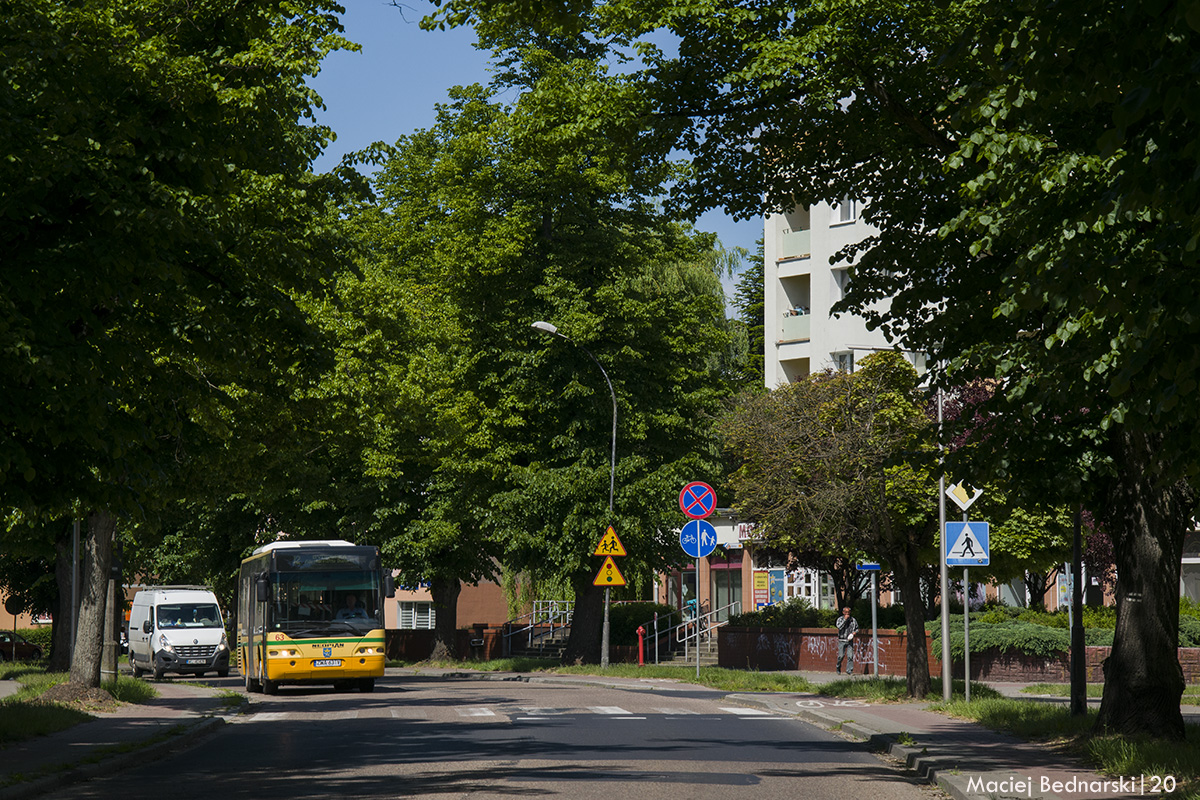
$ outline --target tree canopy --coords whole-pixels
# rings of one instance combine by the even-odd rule
[[[10,526],[40,519],[91,515],[86,560],[89,578],[76,653],[86,664],[71,679],[98,683],[99,624],[115,518],[168,500],[184,466],[201,460],[218,469],[238,464],[230,433],[241,409],[260,401],[280,403],[291,393],[287,386],[320,362],[320,347],[297,300],[321,289],[335,256],[332,229],[321,226],[327,199],[345,188],[338,178],[313,176],[307,169],[330,135],[310,120],[319,100],[304,83],[331,49],[349,46],[340,36],[335,4],[323,2],[196,2],[181,6],[146,0],[62,4],[48,0],[13,0],[0,16],[0,54],[5,64],[0,131],[8,152],[0,168],[0,243],[5,255],[0,278],[0,369],[6,376],[0,408],[0,501]]]
[[[1100,725],[1118,731],[1181,738],[1181,673],[1150,666],[1176,661],[1178,575],[1183,536],[1195,511],[1200,451],[1194,412],[1178,399],[1194,386],[1199,359],[1194,309],[1197,217],[1194,181],[1196,116],[1190,68],[1197,47],[1196,15],[1191,5],[996,2],[871,3],[825,0],[808,4],[717,2],[652,4],[621,0],[556,4],[447,0],[434,22],[476,23],[484,33],[530,26],[626,46],[640,38],[645,67],[632,72],[651,102],[641,121],[663,148],[684,147],[694,167],[673,195],[690,209],[721,205],[743,215],[851,197],[866,201],[863,217],[878,232],[837,254],[852,263],[850,287],[841,309],[861,312],[911,349],[930,353],[936,382],[949,388],[987,377],[1003,387],[989,403],[998,424],[1015,434],[968,451],[978,477],[1017,475],[1034,496],[1054,484],[1061,497],[1102,503],[1118,564],[1118,628]],[[645,36],[658,30],[673,34],[675,48],[656,48]]]

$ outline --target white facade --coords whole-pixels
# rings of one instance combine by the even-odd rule
[[[858,202],[850,200],[838,205],[822,204],[767,216],[764,225],[765,286],[764,299],[765,337],[765,385],[770,388],[797,381],[827,368],[853,370],[857,362],[874,351],[893,348],[880,331],[869,331],[863,318],[847,314],[834,318],[829,309],[844,296],[848,284],[847,261],[831,265],[830,260],[839,249],[874,233],[874,229],[860,220]],[[919,356],[913,363],[923,372],[924,362]]]

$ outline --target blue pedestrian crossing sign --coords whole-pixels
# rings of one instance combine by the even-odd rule
[[[693,519],[684,525],[680,532],[679,538],[681,546],[685,553],[694,558],[705,557],[712,553],[715,548],[717,541],[716,531],[713,525],[702,519]]]
[[[947,522],[945,527],[946,547],[946,565],[970,567],[979,566],[988,566],[990,562],[989,537],[989,523],[969,520],[968,522]]]

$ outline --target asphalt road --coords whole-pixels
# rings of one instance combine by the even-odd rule
[[[728,704],[719,691],[686,688],[633,691],[584,685],[462,680],[449,682],[411,677],[381,679],[374,694],[338,693],[325,689],[282,689],[278,697],[255,696],[248,712],[191,748],[121,774],[70,787],[54,798],[189,799],[495,797],[633,798],[637,800],[763,798],[930,800],[938,791],[914,783],[857,746],[802,722]]]

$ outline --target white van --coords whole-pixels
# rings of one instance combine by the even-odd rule
[[[134,677],[150,672],[159,680],[166,672],[195,675],[215,671],[220,678],[228,676],[230,653],[222,614],[216,595],[205,587],[187,586],[147,587],[135,595],[130,613],[128,654]]]

